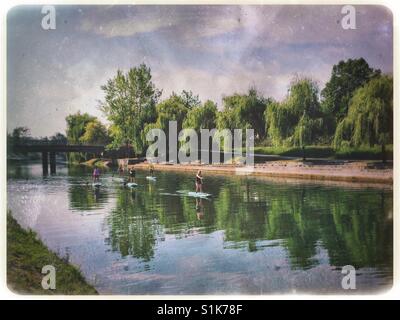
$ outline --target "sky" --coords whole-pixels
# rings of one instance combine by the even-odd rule
[[[296,76],[304,76],[314,78],[321,90],[329,79],[333,65],[342,60],[363,57],[371,67],[378,68],[387,73],[393,73],[393,33],[391,12],[383,6],[356,6],[356,29],[343,30],[341,21],[344,16],[341,12],[342,6],[235,6],[195,6],[123,5],[117,6],[56,6],[56,30],[43,30],[41,6],[16,6],[8,12],[7,23],[7,128],[9,132],[17,126],[26,126],[30,128],[32,136],[50,136],[57,132],[65,133],[66,126],[65,117],[80,110],[105,120],[98,106],[104,95],[100,87],[120,69],[126,71],[144,62],[150,67],[156,88],[163,90],[162,100],[174,92],[189,90],[198,95],[203,102],[210,99],[216,102],[221,110],[223,96],[235,93],[244,93],[254,85],[261,94],[280,100],[286,96],[291,79]]]

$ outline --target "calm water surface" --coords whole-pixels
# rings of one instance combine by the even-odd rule
[[[219,176],[205,175],[205,191],[214,195],[210,200],[186,197],[176,191],[194,189],[193,175],[157,171],[157,182],[145,180],[146,172],[138,171],[137,180],[140,186],[134,190],[125,188],[108,173],[103,175],[101,188],[93,188],[90,183],[90,171],[81,168],[58,165],[56,175],[43,178],[41,164],[14,164],[8,165],[8,206],[17,220],[25,227],[33,228],[50,248],[79,266],[88,281],[104,294],[220,294],[317,293],[350,293],[341,289],[341,266],[352,265],[357,269],[357,293],[386,291],[392,284],[392,267],[393,227],[392,214],[393,198],[391,189],[383,187],[368,187],[357,185],[319,184],[306,182],[280,181],[232,176]]]

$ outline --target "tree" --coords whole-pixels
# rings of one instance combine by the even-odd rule
[[[347,116],[339,123],[335,133],[334,144],[337,148],[344,145],[348,145],[357,147],[362,146],[367,146],[380,145],[382,149],[382,155],[384,161],[385,149],[385,145],[393,143],[393,125],[392,121],[393,113],[393,78],[384,74],[383,76],[376,77],[357,90],[351,100]]]
[[[146,142],[143,129],[146,125],[155,121],[156,115],[156,111],[155,107],[161,94],[152,81],[151,70],[144,63],[137,67],[132,68],[125,74],[119,70],[114,78],[108,80],[107,84],[100,87],[105,93],[105,99],[101,103],[100,108],[112,124],[113,129],[112,140],[112,145],[116,147],[132,145],[136,153],[143,153]]]
[[[207,100],[204,105],[191,109],[187,114],[186,118],[183,123],[183,128],[193,129],[200,133],[200,129],[214,129],[216,126],[217,111],[218,113],[217,107],[215,103],[209,100]]]
[[[183,98],[175,93],[172,93],[169,98],[159,103],[156,107],[157,118],[155,123],[155,127],[163,130],[168,136],[169,121],[177,121],[177,127],[178,133],[182,129],[183,123],[189,110],[190,110],[187,106]]]
[[[59,144],[67,144],[68,142],[68,141],[67,137],[63,134],[59,132],[57,132],[57,133],[50,137],[49,140],[54,143]]]
[[[169,137],[169,121],[177,121],[177,132],[179,133],[183,126],[183,123],[189,110],[190,110],[187,106],[184,99],[180,96],[173,92],[170,97],[163,101],[159,103],[156,107],[156,112],[157,116],[155,122],[149,123],[145,125],[144,132],[144,137],[152,129],[159,129],[163,130],[167,138]],[[168,144],[168,153],[169,151],[170,144]]]
[[[108,144],[110,139],[109,138],[108,134],[107,129],[98,119],[94,119],[94,120],[88,123],[85,127],[85,133],[80,137],[79,141],[85,144],[100,145],[106,145]]]
[[[79,110],[77,113],[69,115],[66,117],[67,127],[66,131],[68,143],[73,144],[77,144],[81,143],[80,138],[85,134],[85,130],[88,123],[93,121],[97,118],[86,113],[81,114]]]
[[[201,102],[198,95],[195,95],[190,91],[183,90],[180,96],[185,106],[189,109],[191,109],[197,107],[201,105]]]
[[[330,126],[330,133],[332,134],[337,123],[338,123],[346,116],[349,105],[349,102],[355,90],[363,85],[371,79],[380,75],[381,71],[371,68],[363,58],[357,59],[349,59],[346,61],[341,61],[336,65],[334,65],[332,71],[330,79],[326,84],[325,88],[320,92],[323,100],[322,105],[323,110],[328,116],[333,114],[332,122]]]
[[[30,132],[30,128],[21,126],[19,127],[14,128],[11,134],[7,134],[7,153],[9,154],[14,153],[16,154],[20,152],[16,147],[17,146],[30,140],[31,140]]]
[[[218,125],[218,129],[254,129],[255,136],[257,140],[261,140],[265,138],[265,124],[263,115],[268,105],[272,103],[272,98],[265,98],[261,95],[258,92],[255,88],[250,88],[247,94],[243,95],[237,94],[230,96],[224,97],[223,101],[224,105],[224,110],[219,114]]]
[[[318,87],[316,83],[310,79],[304,78],[295,78],[292,82],[289,90],[289,94],[285,100],[281,103],[275,102],[270,104],[265,113],[265,119],[269,137],[273,145],[277,146],[284,145],[305,147],[305,145],[316,142],[321,135],[323,126],[323,117],[318,97]]]
[[[21,143],[22,143],[30,138],[30,129],[27,127],[22,126],[14,128],[11,136],[14,144],[17,145]]]
[[[95,120],[97,118],[86,113],[81,114],[79,110],[77,113],[66,116],[67,128],[66,132],[67,138],[68,143],[73,144],[82,144],[81,138],[85,133],[86,128],[87,124]],[[67,157],[70,162],[80,162],[86,160],[87,154],[81,153],[68,153]]]

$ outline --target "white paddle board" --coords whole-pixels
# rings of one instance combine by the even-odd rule
[[[139,185],[136,183],[130,182],[125,185],[130,188],[136,187]]]
[[[188,192],[187,195],[193,197],[198,197],[205,198],[211,196],[211,194],[200,192]]]

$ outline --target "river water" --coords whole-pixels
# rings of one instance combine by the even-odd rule
[[[94,285],[99,292],[105,294],[268,294],[291,293],[336,293],[341,294],[383,292],[391,287],[393,279],[393,196],[391,187],[286,180],[205,174],[205,191],[213,195],[210,199],[195,199],[176,191],[194,189],[194,173],[156,172],[157,182],[146,180],[147,172],[138,171],[136,180],[139,185],[136,189],[125,188],[109,171],[101,175],[102,186],[94,189],[90,182],[90,170],[78,167],[57,166],[57,175],[43,177],[41,164],[29,163],[8,163],[8,209],[23,227],[33,229],[48,247],[80,268],[88,282]],[[352,265],[356,270],[356,290],[344,290],[341,284],[344,276],[341,272],[344,265]]]

